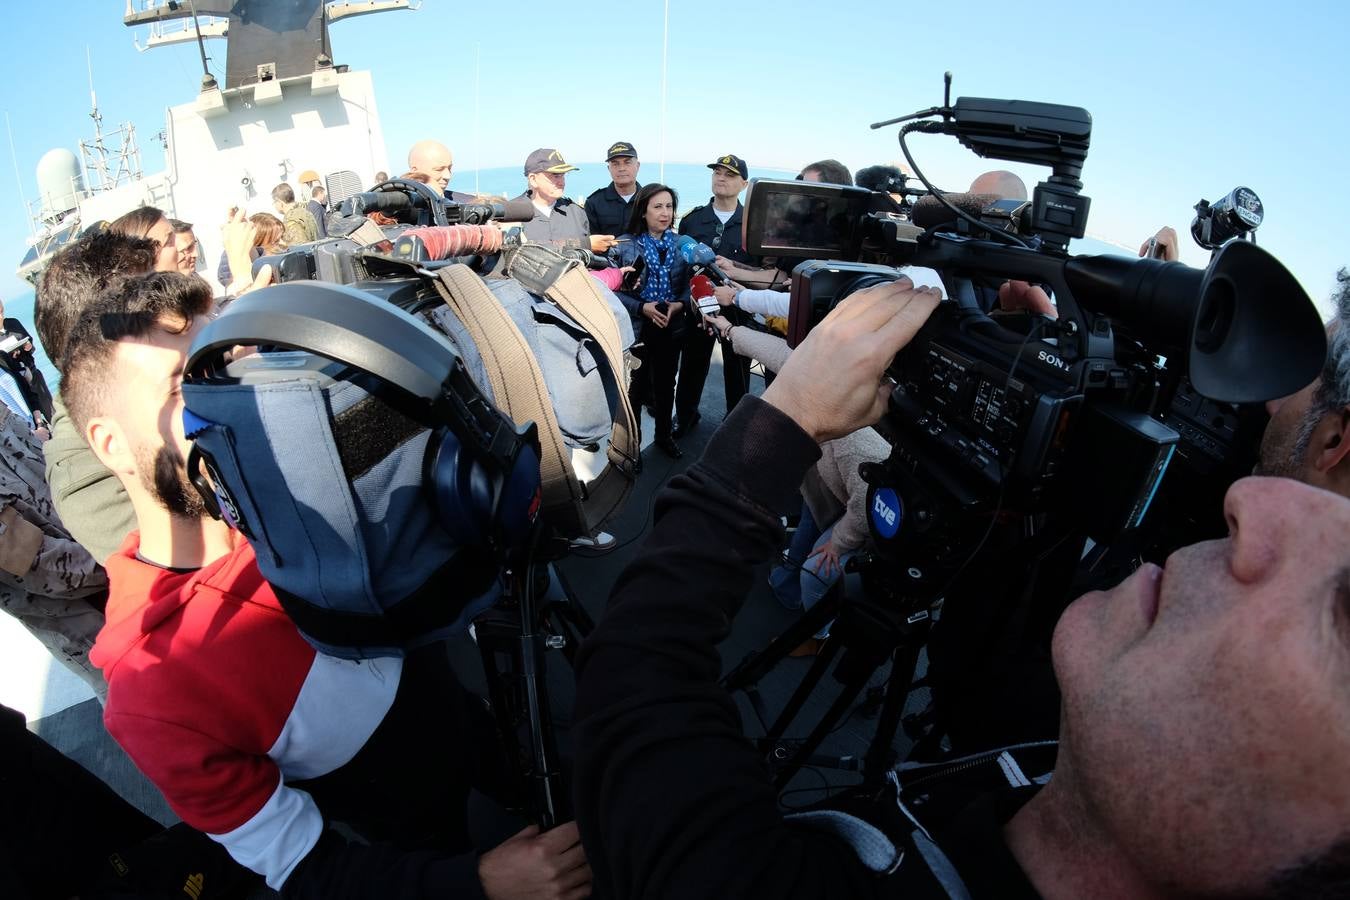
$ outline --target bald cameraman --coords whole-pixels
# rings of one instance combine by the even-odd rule
[[[801,344],[762,399],[747,396],[715,435],[701,461],[670,482],[645,550],[618,580],[607,614],[578,656],[575,793],[582,836],[599,896],[780,898],[985,897],[1345,896],[1350,890],[1350,651],[1350,554],[1342,537],[1350,527],[1350,499],[1285,479],[1245,479],[1225,499],[1231,537],[1178,550],[1164,569],[1148,564],[1110,592],[1085,595],[1068,608],[1055,631],[1054,660],[1063,693],[1061,740],[1054,779],[980,797],[932,832],[919,831],[895,806],[876,819],[867,849],[813,820],[784,818],[759,754],[742,735],[737,706],[721,687],[718,651],[750,586],[754,565],[772,558],[781,535],[776,517],[819,452],[817,444],[878,420],[886,405],[885,367],[935,309],[939,294],[902,280],[860,292],[843,303]]]

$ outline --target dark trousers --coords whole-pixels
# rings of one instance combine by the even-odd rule
[[[244,897],[257,888],[260,879],[234,862],[221,845],[181,823],[166,829],[128,803],[95,776],[26,729],[23,715],[0,705],[0,835],[0,896],[14,898],[42,897],[125,898],[185,898],[184,884],[194,882],[201,900]]]
[[[680,352],[678,389],[675,398],[675,408],[681,422],[689,423],[698,409],[709,369],[712,351],[716,339],[699,328],[689,330]],[[741,398],[748,392],[751,360],[734,353],[729,343],[722,345],[723,361],[722,372],[727,415]]]
[[[636,412],[644,400],[650,397],[655,425],[655,438],[669,437],[671,432],[677,369],[679,364],[682,333],[678,331],[672,333],[673,325],[663,330],[644,318],[640,338],[642,346],[635,351],[642,363],[630,383],[629,396]]]
[[[434,643],[407,654],[395,702],[375,732],[351,761],[334,771],[312,780],[290,783],[311,793],[327,819],[336,819],[350,825],[369,841],[390,841],[404,850],[434,849],[459,853],[473,848],[466,814],[471,787],[510,807],[522,801],[494,721],[484,704],[460,685],[448,661],[444,644]]]

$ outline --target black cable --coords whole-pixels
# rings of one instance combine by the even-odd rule
[[[901,129],[898,137],[900,146],[905,157],[917,177],[937,200],[960,218],[974,225],[987,233],[996,240],[1025,249],[1030,249],[1029,244],[1017,235],[997,229],[961,210],[947,200],[940,191],[932,185],[922,173],[910,152],[905,141],[906,135],[915,130],[923,130],[923,126],[932,125],[928,122],[913,122]]]
[[[799,771],[810,771],[822,780],[822,785],[818,787],[810,787],[796,788],[781,792],[778,796],[779,805],[785,809],[795,811],[804,809],[811,804],[803,804],[798,807],[784,802],[785,798],[801,794],[824,792],[826,801],[833,793],[836,786],[829,783],[828,779],[818,767],[812,766],[802,766]]]
[[[977,556],[989,538],[1003,510],[1007,481],[1006,477],[1000,480],[998,499],[990,516],[989,525],[974,549],[949,578],[943,588],[936,596],[940,598],[945,596],[957,579]],[[1021,342],[1010,366],[1003,388],[1004,396],[1008,393],[1020,358],[1031,340],[1045,325],[1054,320],[1040,319],[1028,331]],[[1008,465],[1014,461],[1010,459]]]

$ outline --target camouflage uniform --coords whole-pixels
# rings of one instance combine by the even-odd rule
[[[318,237],[318,228],[314,217],[303,204],[297,203],[286,211],[284,218],[283,240],[289,246],[316,241]]]
[[[91,555],[70,536],[56,513],[44,475],[43,446],[23,419],[2,406],[3,418],[0,422],[0,607],[20,621],[59,661],[90,685],[102,701],[107,689],[100,671],[89,662],[88,652],[104,622],[103,609],[107,594],[107,576]]]

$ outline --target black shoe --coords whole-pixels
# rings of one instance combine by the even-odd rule
[[[672,429],[672,437],[677,439],[682,437],[689,432],[696,428],[701,419],[701,413],[695,411],[687,421],[682,417],[678,417]]]
[[[657,437],[653,443],[657,447],[669,457],[673,459],[680,459],[683,455],[682,451],[671,436]]]

